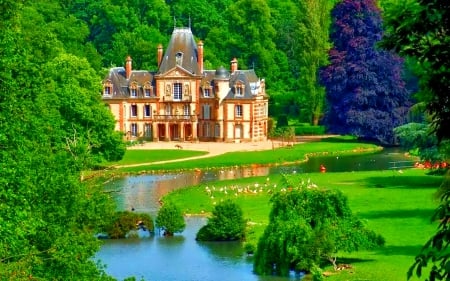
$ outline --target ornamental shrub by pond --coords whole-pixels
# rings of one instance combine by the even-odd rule
[[[215,206],[215,207],[212,213],[212,217],[208,219],[208,223],[200,229],[196,236],[196,240],[203,241],[232,241],[243,240],[245,236],[246,223],[243,217],[243,212],[240,206],[231,200],[229,198]]]
[[[154,226],[152,218],[148,214],[142,213],[138,213],[127,211],[121,211],[115,213],[109,224],[105,227],[105,231],[110,239],[115,239],[126,238],[129,233],[133,230],[142,229],[150,232],[154,232]]]

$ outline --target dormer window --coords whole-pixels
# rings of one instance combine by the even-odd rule
[[[209,88],[205,88],[203,92],[204,93],[204,97],[210,97],[211,95],[211,89]]]
[[[137,97],[138,95],[138,88],[136,84],[137,83],[132,83],[130,86],[130,97]]]
[[[181,65],[182,64],[183,54],[182,52],[177,52],[175,56],[176,63],[177,65]]]
[[[236,84],[235,89],[235,95],[240,97],[244,95],[244,85],[240,84],[242,83],[237,83],[239,84]]]
[[[110,96],[112,93],[112,85],[110,81],[109,80],[104,84],[103,95],[106,96]]]
[[[153,90],[151,85],[148,82],[144,87],[144,97],[151,97],[152,95]]]

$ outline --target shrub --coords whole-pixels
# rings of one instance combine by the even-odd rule
[[[164,235],[168,236],[172,236],[174,233],[181,232],[185,229],[186,224],[182,213],[180,209],[174,204],[170,202],[165,202],[161,208],[158,212],[156,220],[156,224],[158,228],[163,229]]]
[[[120,212],[116,212],[110,222],[105,228],[105,232],[107,233],[109,238],[115,239],[126,238],[128,233],[132,230],[135,230],[139,228],[153,232],[154,230],[154,226],[152,218],[148,214],[140,213],[136,213],[128,211],[122,211]]]
[[[199,230],[196,237],[196,240],[203,241],[230,241],[243,240],[245,237],[245,231],[246,223],[243,217],[243,212],[239,205],[228,199],[218,204],[214,209],[212,213],[212,217],[208,220],[208,223]]]

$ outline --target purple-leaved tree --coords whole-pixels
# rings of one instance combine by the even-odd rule
[[[397,126],[404,124],[406,120],[406,113],[410,105],[409,98],[409,93],[402,78],[403,61],[393,53],[378,48],[377,44],[382,38],[383,33],[380,12],[375,0],[343,0],[332,9],[332,28],[330,36],[334,46],[329,52],[330,64],[320,70],[320,81],[325,86],[328,105],[325,115],[324,121],[329,131],[333,133],[354,135],[362,139],[378,141],[384,144],[393,144],[395,140],[393,130]]]

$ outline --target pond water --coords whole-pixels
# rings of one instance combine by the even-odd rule
[[[127,277],[134,276],[139,279],[159,281],[163,280],[178,281],[200,280],[205,281],[225,280],[272,281],[301,280],[300,276],[293,276],[284,278],[276,277],[261,277],[252,273],[252,258],[246,256],[240,243],[220,242],[207,243],[195,241],[195,236],[199,228],[206,223],[206,219],[197,217],[186,218],[187,226],[183,233],[170,238],[157,235],[136,239],[105,240],[104,244],[96,256],[106,267],[106,272],[112,276],[121,280]],[[186,172],[162,175],[140,175],[121,178],[107,184],[106,188],[115,191],[116,199],[121,210],[132,210],[150,213],[154,218],[159,207],[158,199],[167,193],[175,189],[210,181],[240,178],[254,176],[265,176],[282,173],[303,173],[318,172],[322,163],[327,168],[327,172],[359,171],[372,170],[383,170],[412,165],[413,161],[405,156],[401,151],[388,149],[379,153],[367,155],[357,155],[341,157],[334,156],[311,158],[308,162],[296,165],[264,167],[240,168],[234,168],[196,172]]]

